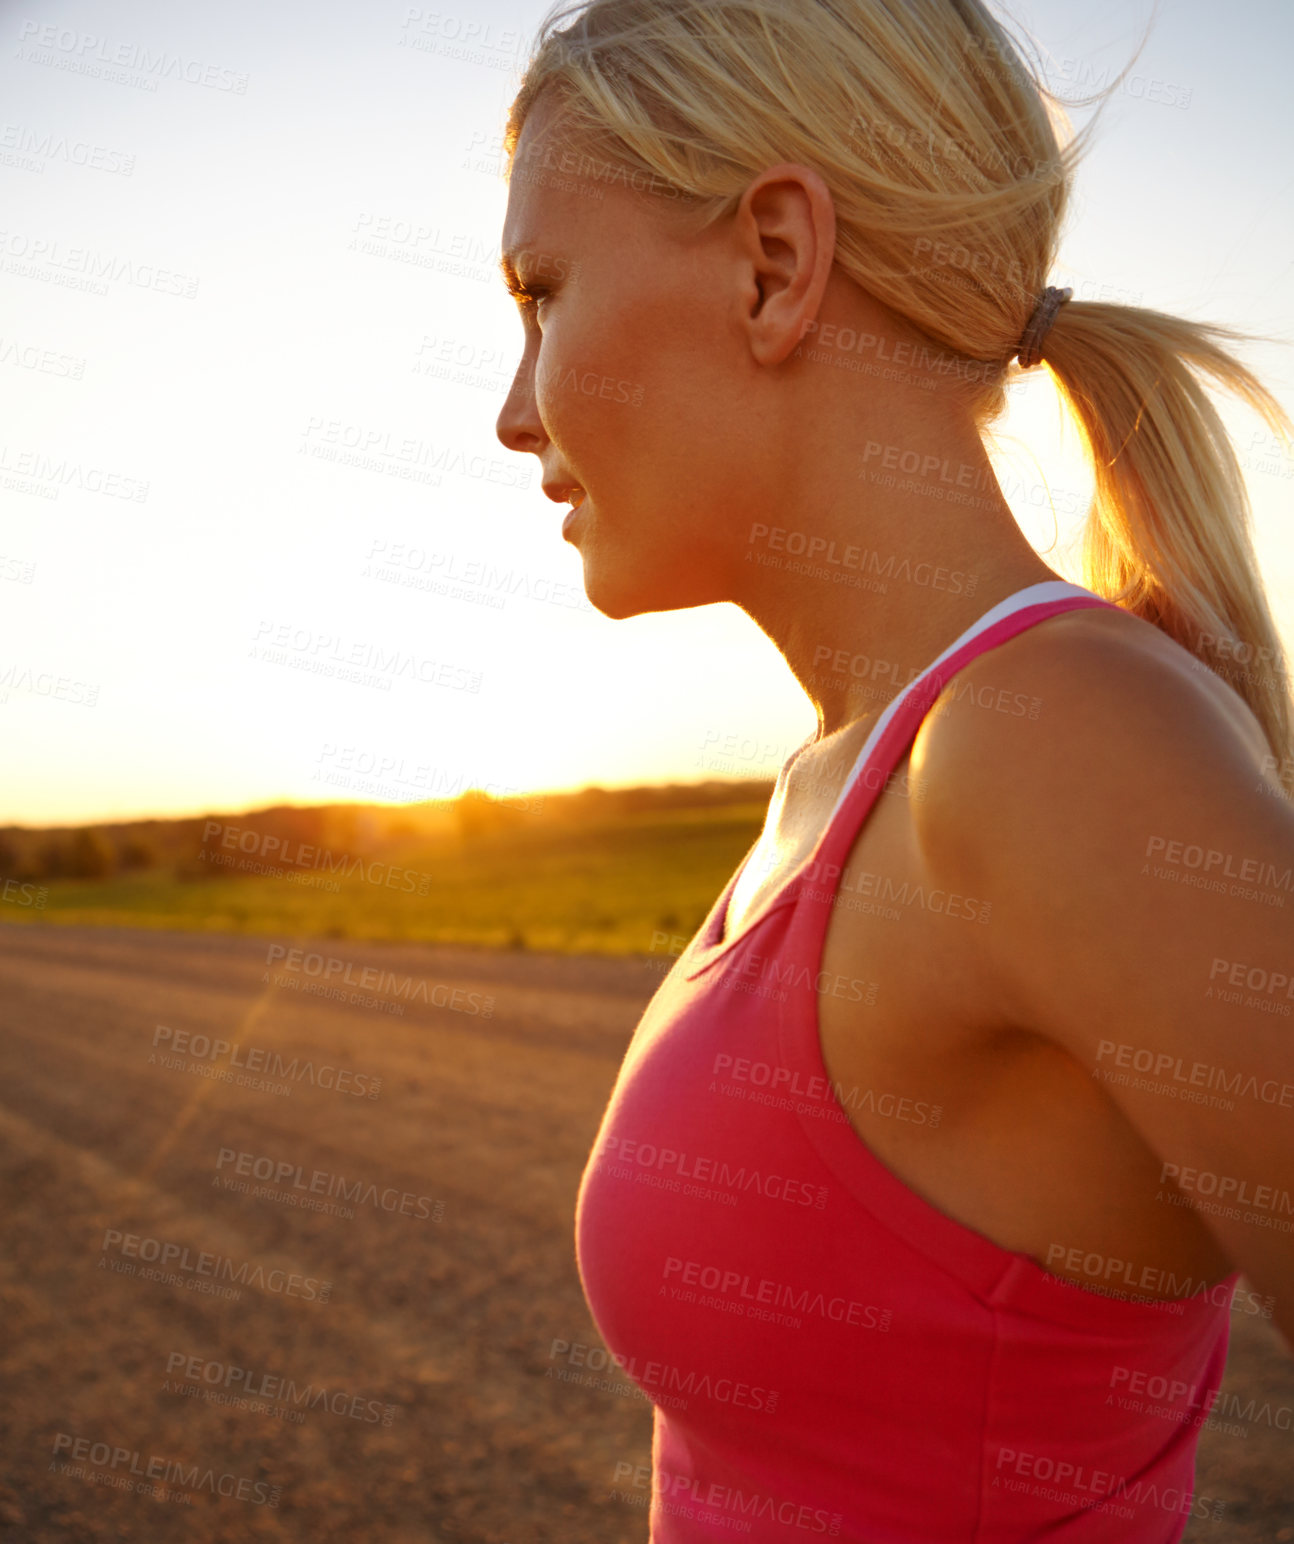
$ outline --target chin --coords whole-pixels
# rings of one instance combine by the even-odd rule
[[[622,620],[654,610],[667,609],[643,601],[640,593],[604,585],[590,584],[586,579],[585,592],[590,604],[600,613],[611,620]]]
[[[609,582],[595,572],[590,573],[586,564],[584,587],[589,603],[603,615],[614,620],[622,620],[639,615],[685,609],[710,603],[712,598],[681,593],[677,575],[670,577],[638,574],[624,576],[620,582]]]

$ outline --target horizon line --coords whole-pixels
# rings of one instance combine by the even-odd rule
[[[349,807],[395,811],[439,805],[452,806],[468,793],[481,793],[501,804],[516,800],[569,797],[596,789],[610,793],[643,788],[698,787],[716,783],[772,783],[776,781],[776,773],[765,777],[713,776],[689,780],[671,779],[610,783],[596,782],[512,791],[502,796],[492,794],[478,785],[473,785],[452,796],[390,801],[373,799],[272,800],[238,809],[207,807],[199,811],[187,810],[148,814],[114,814],[37,824],[28,820],[0,817],[0,830],[53,831],[204,819],[255,815],[273,809],[309,809]]]

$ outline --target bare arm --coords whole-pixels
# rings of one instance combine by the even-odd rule
[[[1157,1194],[1193,1206],[1231,1260],[1273,1304],[1273,1319],[1294,1349],[1294,808],[1262,768],[1266,743],[1250,713],[1227,688],[1193,668],[1185,651],[1146,647],[1135,635],[1100,627],[1039,634],[1028,649],[992,651],[967,669],[1041,700],[1038,720],[1005,716],[962,701],[930,716],[913,745],[913,767],[931,792],[919,812],[919,838],[931,870],[952,888],[992,898],[993,913],[983,941],[1004,1017],[1051,1039],[1093,1075],[1161,1162]],[[1133,1075],[1114,1082],[1101,1076],[1118,1065]]]

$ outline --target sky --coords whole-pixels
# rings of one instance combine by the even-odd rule
[[[767,637],[732,603],[612,621],[584,598],[579,557],[538,483],[538,459],[504,450],[494,426],[522,348],[521,321],[496,272],[507,193],[500,162],[502,125],[544,7],[526,0],[449,0],[457,10],[375,0],[226,0],[219,6],[27,1],[0,10],[0,823],[48,825],[355,799],[401,802],[483,788],[497,794],[745,776],[768,779],[815,725],[814,711]],[[1281,0],[1163,0],[1135,70],[1108,105],[1080,175],[1053,284],[1291,341],[1293,9]],[[1012,392],[993,452],[1004,490],[1027,536],[1052,564],[1083,513],[1090,483],[1043,371]],[[1060,90],[1081,94],[1113,79],[1152,20],[1147,0],[1015,0],[1009,14],[1041,44]],[[1294,647],[1294,464],[1245,410],[1226,407],[1253,505],[1256,547],[1279,628]],[[1250,346],[1244,356],[1294,413],[1294,351],[1283,342]],[[355,680],[322,667],[358,660]]]

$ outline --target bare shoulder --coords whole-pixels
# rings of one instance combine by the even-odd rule
[[[986,832],[981,818],[995,815],[996,839],[1005,838],[1014,822],[1003,818],[1013,808],[1023,820],[1063,822],[1076,841],[1083,819],[1130,822],[1139,829],[1151,815],[1168,816],[1173,805],[1262,793],[1280,800],[1271,748],[1254,713],[1232,687],[1154,625],[1121,610],[1086,608],[1056,615],[978,656],[949,682],[913,740],[912,767],[927,793],[913,811],[923,849],[976,845]]]
[[[997,657],[1006,669],[1035,672],[1038,685],[1063,690],[1117,716],[1120,702],[1133,713],[1156,704],[1168,720],[1175,717],[1185,728],[1185,719],[1202,714],[1201,727],[1221,729],[1220,715],[1260,759],[1270,751],[1262,727],[1244,699],[1214,671],[1152,623],[1120,609],[1093,606],[1055,615],[971,663],[971,671]]]
[[[1082,997],[1073,973],[1084,972],[1089,983],[1121,955],[1127,972],[1169,969],[1163,947],[1199,957],[1235,929],[1247,930],[1248,946],[1279,957],[1294,889],[1294,806],[1276,782],[1272,752],[1253,713],[1231,687],[1149,623],[1122,612],[1093,608],[1056,615],[977,657],[951,680],[914,738],[910,766],[924,793],[911,803],[911,830],[929,883],[988,899],[994,925],[984,931],[983,944],[1003,998],[1030,989],[1011,1004],[1040,1029],[1070,1019],[1066,1033],[1085,1033],[1069,1012]],[[1258,896],[1251,881],[1269,875],[1271,895]],[[1229,958],[1247,957],[1237,941]]]

